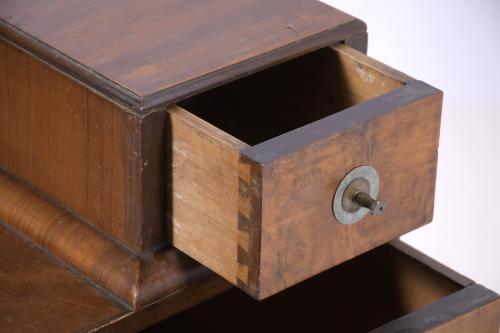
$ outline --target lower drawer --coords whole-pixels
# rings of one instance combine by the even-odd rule
[[[317,276],[261,302],[256,301],[234,288],[215,298],[148,329],[145,333],[177,331],[257,332],[263,329],[281,331],[370,332],[436,332],[499,333],[500,298],[493,292],[454,272],[399,241],[393,241]]]

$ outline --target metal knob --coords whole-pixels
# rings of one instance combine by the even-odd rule
[[[354,195],[352,199],[353,201],[362,207],[364,207],[370,209],[372,215],[383,215],[385,208],[388,204],[385,202],[373,199],[370,195],[364,192],[361,191]]]
[[[370,166],[362,166],[354,169],[346,175],[339,185],[335,194],[333,204],[333,211],[336,218],[340,223],[347,224],[352,224],[357,222],[370,213],[376,216],[383,215],[388,202],[377,200],[380,184],[380,178],[376,169]]]

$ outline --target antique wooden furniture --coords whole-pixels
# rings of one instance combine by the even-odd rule
[[[128,1],[1,0],[0,6],[0,274],[0,330],[9,332],[138,331],[223,292],[234,285],[258,300],[292,287],[257,306],[233,290],[210,302],[215,312],[233,301],[253,317],[264,311],[278,312],[276,303],[302,301],[304,290],[328,290],[339,295],[328,300],[329,307],[353,308],[343,293],[355,288],[356,274],[366,269],[374,270],[376,285],[366,284],[366,297],[375,302],[379,288],[389,289],[384,278],[395,278],[399,288],[387,291],[391,298],[358,332],[415,311],[384,326],[384,331],[418,323],[421,318],[433,317],[421,330],[468,325],[488,332],[496,329],[500,301],[497,295],[445,269],[398,243],[382,245],[432,220],[442,92],[366,56],[367,34],[364,22],[314,0],[254,0],[218,1],[172,0]],[[211,313],[204,305],[163,324],[169,328]],[[381,264],[382,270],[378,272],[364,257]],[[326,270],[330,271],[306,283],[299,283]]]

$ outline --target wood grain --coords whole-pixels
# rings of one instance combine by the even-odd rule
[[[95,283],[101,286],[133,308],[140,308],[191,285],[211,278],[214,274],[172,248],[161,248],[154,252],[148,252],[138,255],[128,250],[76,218],[64,210],[43,199],[40,195],[23,186],[3,173],[0,173],[0,219],[67,264],[82,273]]]
[[[262,299],[431,221],[432,217],[442,95],[438,90],[384,65],[345,45],[336,45],[310,54],[183,101],[180,106],[194,114],[182,113],[192,126],[182,131],[195,134],[182,136],[183,150],[197,151],[200,160],[212,161],[217,154],[199,144],[223,137],[227,143],[231,138],[245,142],[248,146],[228,146],[227,153],[233,156],[236,149],[240,151],[239,165],[226,169],[227,175],[214,177],[215,171],[198,162],[172,175],[174,184],[178,179],[188,179],[174,193],[202,181],[210,186],[201,185],[198,197],[190,196],[190,203],[196,207],[210,207],[207,211],[220,211],[222,223],[215,225],[196,218],[177,219],[180,210],[173,209],[174,228],[172,238],[181,237],[185,244],[179,248],[234,283],[258,299]],[[368,217],[355,225],[348,226],[338,223],[333,217],[331,203],[336,186],[349,171],[360,165],[373,165],[382,176],[381,196],[391,204],[384,217]],[[234,212],[235,202],[226,198],[236,193],[235,186],[222,186],[222,180],[235,179],[235,169],[239,172],[238,212]],[[220,199],[207,206],[205,198],[213,194]],[[221,158],[215,158],[216,170],[226,168],[217,164]],[[213,262],[225,261],[224,270]],[[223,244],[224,251],[219,250],[212,243]],[[231,263],[236,248],[237,265]],[[238,221],[238,234],[234,234],[235,221]],[[224,188],[223,193],[215,192],[214,188]],[[180,139],[173,136],[174,147]],[[206,258],[198,253],[211,254]],[[193,230],[197,230],[196,237],[192,237]],[[230,231],[221,230],[225,225]]]
[[[9,116],[7,111],[8,109],[8,83],[6,78],[8,77],[8,62],[4,60],[6,60],[8,56],[8,48],[6,44],[0,42],[0,59],[3,59],[0,62],[0,147],[6,147],[8,142],[8,132],[5,128],[5,124],[9,124]],[[2,148],[0,151],[0,165],[7,165],[8,161],[8,151],[6,148]]]
[[[228,2],[221,0],[208,2],[204,1],[156,0],[146,3],[128,0],[69,2],[61,0],[5,0],[0,3],[0,34],[6,37],[81,80],[137,109],[154,107],[229,81],[257,70],[366,31],[366,24],[318,1],[308,0],[240,0]]]
[[[333,56],[336,57],[336,62],[339,67],[339,80],[342,84],[341,91],[344,105],[354,105],[362,103],[388,92],[392,91],[401,87],[403,83],[413,81],[411,77],[371,58],[366,56],[362,53],[348,46],[342,44],[334,45],[334,51]]]
[[[85,331],[93,324],[101,325],[105,323],[116,319],[128,310],[111,299],[105,294],[87,282],[78,275],[72,272],[33,246],[25,243],[4,227],[0,225],[0,300],[0,331],[13,333],[44,332],[76,332]]]
[[[172,213],[170,225],[171,229],[171,243],[176,247],[209,267],[232,283],[236,283],[236,264],[237,244],[233,241],[237,238],[238,224],[235,218],[238,213],[238,171],[239,151],[245,144],[184,110],[178,107],[170,107],[169,112],[170,139],[172,143],[171,152],[166,153],[171,155],[172,177],[168,192],[173,193],[171,200]]]
[[[261,243],[262,225],[253,222],[259,219],[262,213],[263,202],[261,201],[262,195],[262,171],[261,166],[255,163],[255,161],[248,159],[244,156],[240,156],[240,160],[238,172],[239,176],[238,209],[238,234],[236,239],[237,247],[237,264],[238,269],[236,273],[238,287],[250,293],[260,289],[260,273]]]
[[[53,201],[66,207],[91,224],[138,253],[166,242],[165,225],[165,160],[163,148],[165,144],[165,110],[157,110],[141,117],[113,103],[8,43],[0,40],[0,75],[0,89],[0,118],[0,168],[21,179],[37,190],[46,194]]]
[[[144,259],[145,270],[141,273],[142,285],[150,287],[138,289],[142,296],[137,296],[146,302],[140,306],[132,309],[86,278],[35,245],[29,240],[0,222],[0,312],[0,332],[121,332],[136,332],[197,304],[226,290],[229,285],[220,278],[212,274],[201,276],[196,279],[186,279],[187,276],[193,276],[183,261],[172,251],[160,252],[154,256],[168,256],[167,265],[162,265],[163,259],[148,257]],[[166,290],[161,290],[159,280],[166,280],[171,286]],[[163,268],[157,269],[157,263]],[[151,285],[151,279],[157,281]]]
[[[258,222],[262,224],[260,273],[261,295],[269,295],[292,285],[308,277],[412,230],[432,220],[437,152],[442,95],[431,89],[426,94],[409,103],[398,103],[389,107],[383,115],[341,131],[334,131],[325,138],[309,144],[293,153],[267,162],[257,159],[257,163],[266,164],[263,168],[262,220]],[[390,206],[384,216],[379,218],[368,216],[356,224],[347,226],[336,222],[332,214],[331,202],[336,186],[349,171],[359,165],[373,165],[381,175],[381,188],[380,197],[389,202]],[[283,139],[292,142],[299,139],[298,133]],[[371,118],[375,109],[384,110],[374,106],[366,106]],[[304,132],[321,133],[313,128],[304,128]],[[350,111],[362,113],[360,109]],[[321,126],[329,127],[325,121]]]

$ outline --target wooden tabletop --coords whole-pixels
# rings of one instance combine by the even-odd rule
[[[167,103],[306,52],[366,31],[364,23],[340,11],[314,0],[151,0],[145,1],[123,0],[2,0],[0,4],[0,35],[26,49],[55,66],[117,99],[122,100],[140,109]]]

